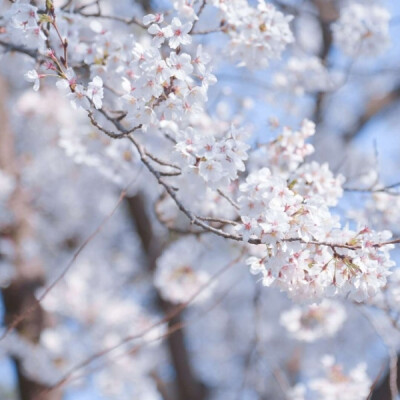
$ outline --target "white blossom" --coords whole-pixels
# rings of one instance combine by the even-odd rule
[[[368,397],[370,393],[371,380],[368,377],[366,373],[366,365],[362,363],[358,365],[347,374],[344,374],[343,367],[335,362],[335,357],[326,355],[321,360],[324,370],[325,376],[321,378],[317,378],[309,382],[309,387],[321,398],[327,400],[335,400],[339,399],[348,400],[362,400]]]
[[[302,306],[296,306],[282,313],[280,319],[281,323],[295,339],[309,342],[333,336],[341,327],[346,317],[346,313],[344,308],[339,302],[324,300],[322,303]]]
[[[36,70],[31,70],[24,74],[24,76],[26,81],[31,82],[33,82],[33,89],[34,91],[38,91],[40,87],[40,80],[41,76],[38,74]]]
[[[247,1],[241,0],[229,1],[221,8],[225,14],[229,25],[227,30],[231,39],[229,48],[230,54],[234,59],[239,61],[240,65],[245,65],[249,68],[262,68],[267,66],[271,60],[279,59],[286,46],[295,40],[289,26],[289,22],[292,20],[292,16],[286,16],[272,5],[267,3],[263,0],[259,0],[257,8],[251,7]]]
[[[342,8],[338,21],[333,24],[332,28],[335,42],[346,54],[352,57],[367,56],[376,56],[385,51],[389,44],[389,26],[390,14],[386,9],[379,5],[375,5],[352,3]]]
[[[188,34],[192,27],[192,23],[188,22],[183,24],[178,18],[173,18],[172,22],[170,26],[172,31],[172,35],[169,40],[169,46],[173,49],[177,49],[178,46],[182,45],[186,45],[190,44],[192,40],[190,35]]]
[[[190,236],[172,243],[157,261],[157,267],[154,278],[154,283],[159,290],[161,295],[164,299],[174,303],[183,303],[190,300],[196,296],[197,301],[206,299],[210,294],[210,288],[207,284],[211,278],[208,272],[201,269],[202,261],[206,255],[206,250],[201,242]]]
[[[100,109],[102,106],[102,100],[104,95],[103,82],[102,78],[98,76],[95,76],[91,82],[89,83],[87,91],[87,96],[92,100],[94,105],[95,105],[96,109]]]

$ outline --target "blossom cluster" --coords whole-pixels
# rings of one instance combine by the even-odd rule
[[[344,307],[338,302],[330,300],[325,300],[319,304],[315,304],[299,306],[295,306],[281,314],[280,321],[294,339],[308,342],[312,342],[319,339],[334,336],[343,324],[346,318],[346,312]]]
[[[210,294],[210,287],[205,287],[211,276],[207,271],[201,268],[201,264],[205,262],[203,258],[207,256],[203,244],[193,237],[189,236],[171,244],[157,261],[157,267],[154,278],[155,285],[159,290],[161,295],[164,299],[173,303],[183,303],[189,300],[196,295],[196,301],[200,300],[205,300]]]
[[[27,3],[15,2],[5,14],[4,16],[6,24],[6,28],[4,32],[0,32],[0,39],[11,39],[13,43],[35,49],[44,50],[46,37],[41,28],[37,11],[37,7]]]
[[[163,58],[160,51],[153,47],[144,49],[139,43],[132,41],[132,48],[125,53],[127,60],[121,65],[120,74],[122,81],[123,99],[123,108],[127,113],[127,121],[131,121],[140,126],[145,130],[149,125],[156,126],[162,121],[172,121],[177,124],[183,124],[194,112],[202,110],[203,104],[207,98],[207,92],[209,85],[216,82],[215,78],[205,64],[208,62],[208,57],[203,55],[201,45],[197,50],[197,54],[193,61],[189,54],[182,52],[178,53],[171,51],[167,57]],[[197,81],[201,85],[196,85]]]
[[[220,238],[216,238],[212,235],[203,235],[199,238],[189,235],[181,238],[169,244],[161,255],[157,260],[154,276],[154,284],[163,299],[172,303],[181,304],[187,302],[199,304],[210,298],[215,290],[214,277],[219,273],[219,269],[224,269],[238,253]]]
[[[236,128],[233,126],[221,137],[210,134],[201,137],[196,130],[190,128],[180,132],[177,136],[177,143],[174,148],[182,158],[183,163],[182,168],[189,173],[193,171],[199,174],[204,181],[208,183],[211,188],[223,187],[238,178],[238,171],[245,171],[245,166],[244,161],[248,159],[247,150],[251,147],[246,143],[247,133],[245,130]]]
[[[342,49],[344,53],[352,57],[367,56],[375,56],[381,54],[388,46],[390,41],[389,36],[389,26],[390,14],[386,9],[379,5],[352,3],[341,9],[340,18],[333,24],[332,28],[335,42]]]
[[[258,150],[252,153],[250,160],[252,164],[252,170],[266,166],[266,160],[268,160],[268,166],[274,174],[279,175],[287,179],[290,175],[304,160],[308,156],[314,152],[314,147],[305,141],[315,134],[315,125],[312,121],[304,120],[299,130],[295,131],[288,127],[283,127],[282,131],[277,138],[265,145],[261,145]]]
[[[335,400],[339,399],[348,400],[362,400],[368,397],[370,390],[371,381],[366,372],[366,363],[359,364],[346,374],[344,371],[343,366],[336,362],[334,357],[330,355],[325,355],[321,360],[324,376],[315,378],[308,381],[307,384],[299,383],[289,391],[288,396],[291,399],[300,400],[313,399],[315,398],[327,400]]]
[[[49,385],[58,380],[56,368],[47,374],[56,361],[66,371],[79,361],[120,343],[124,344],[94,381],[104,396],[121,399],[159,399],[157,373],[172,369],[156,339],[161,335],[168,339],[163,317],[141,307],[152,302],[156,293],[166,302],[185,306],[212,299],[217,317],[206,318],[207,330],[184,324],[196,353],[205,341],[212,357],[195,365],[215,400],[237,397],[237,386],[229,384],[244,373],[260,374],[252,361],[260,359],[263,340],[288,340],[266,316],[274,315],[293,338],[307,342],[334,336],[346,321],[343,303],[324,298],[336,296],[359,302],[370,300],[377,294],[385,294],[392,310],[399,308],[399,272],[387,279],[394,264],[389,255],[391,232],[372,229],[396,228],[397,208],[386,192],[374,194],[374,215],[363,215],[364,221],[356,226],[342,224],[336,207],[343,194],[344,176],[334,174],[327,164],[305,159],[315,151],[308,141],[315,133],[315,124],[305,119],[298,131],[285,126],[273,141],[259,144],[260,137],[251,136],[254,113],[242,114],[246,101],[237,90],[209,90],[216,81],[214,69],[220,59],[209,51],[220,43],[208,37],[229,38],[228,52],[232,59],[249,68],[263,68],[281,57],[294,40],[290,25],[292,18],[265,1],[229,0],[174,0],[171,12],[144,15],[130,12],[131,20],[113,14],[125,9],[122,0],[117,6],[89,4],[87,8],[67,7],[50,12],[18,0],[9,6],[0,28],[0,40],[9,41],[11,50],[21,45],[26,62],[21,63],[25,79],[34,85],[24,106],[30,109],[16,125],[26,138],[17,148],[30,154],[18,160],[20,180],[33,186],[35,243],[25,240],[22,249],[6,235],[0,238],[0,287],[6,287],[19,272],[14,268],[16,254],[40,253],[50,274],[70,256],[73,249],[86,235],[96,241],[75,264],[40,305],[59,323],[42,331],[38,348],[12,336],[2,344],[10,346],[9,354],[21,361],[27,376]],[[379,54],[387,43],[388,18],[381,7],[354,4],[343,8],[339,20],[333,24],[335,43],[351,56]],[[305,54],[299,45],[272,76],[272,89],[293,93],[299,97],[310,91],[321,95],[335,86],[330,62]],[[295,386],[288,395],[289,399],[365,399],[370,383],[362,364],[348,373],[330,357],[323,359],[325,376]],[[109,181],[125,189],[120,199],[134,195],[143,198],[156,249],[162,249],[152,269],[142,263],[143,249],[131,222],[136,218],[129,198],[130,209],[114,213],[115,188]],[[8,203],[15,187],[15,180],[0,170],[0,229],[12,219]],[[278,397],[258,391],[256,378],[242,384],[243,397]],[[284,292],[269,290],[268,306],[244,265],[244,261],[265,286],[275,287]],[[231,349],[247,352],[247,340],[251,351],[248,365],[232,362]],[[281,312],[287,296],[296,300],[324,301],[318,304],[300,305]],[[228,360],[220,377],[206,366],[225,356]],[[200,16],[217,12],[222,20],[204,28]],[[162,357],[143,356],[142,345],[150,348],[153,341]],[[285,346],[276,346],[278,364],[290,355]],[[89,170],[75,165],[59,156],[62,149],[76,163],[93,167]],[[44,78],[55,86],[38,91]],[[88,236],[99,221],[105,221],[93,236]],[[259,347],[254,345],[249,329],[252,325]],[[315,9],[303,11],[313,20]],[[234,264],[218,283],[219,271],[227,271]],[[213,296],[219,289],[222,295],[218,302]],[[89,10],[98,6],[98,13],[91,15]],[[277,307],[270,308],[272,295]],[[55,162],[60,168],[47,168]],[[96,179],[100,173],[108,180]],[[50,144],[60,144],[56,151]]]
[[[290,28],[289,24],[293,17],[284,15],[271,4],[267,3],[263,0],[259,0],[256,8],[250,6],[246,0],[235,0],[227,2],[219,1],[214,1],[213,4],[220,8],[226,21],[228,21],[227,25],[224,29],[230,37],[229,51],[230,55],[233,59],[238,60],[240,65],[244,65],[250,68],[262,68],[267,66],[271,60],[279,59],[286,46],[294,41],[294,38]]]
[[[353,218],[361,224],[366,224],[368,223],[376,229],[381,229],[385,227],[389,229],[397,234],[399,232],[400,212],[400,197],[395,193],[376,192],[371,195],[362,209],[354,209],[349,212],[349,217]]]
[[[49,61],[44,64],[48,70],[57,72],[58,82],[57,86],[68,90],[68,97],[76,108],[89,109],[91,102],[97,110],[102,108],[105,81],[121,94],[119,101],[120,107],[127,112],[126,122],[131,122],[145,130],[150,126],[157,126],[161,120],[171,120],[179,122],[187,118],[194,112],[202,109],[202,105],[207,98],[208,87],[217,81],[207,66],[210,59],[200,44],[193,57],[188,53],[181,51],[181,47],[192,42],[188,33],[192,26],[190,22],[183,23],[175,16],[170,24],[160,27],[164,19],[162,15],[149,15],[144,17],[144,23],[149,26],[149,36],[153,38],[152,46],[144,46],[130,34],[124,41],[113,37],[110,32],[95,25],[90,26],[93,36],[81,42],[72,40],[69,46],[73,51],[70,61],[76,64],[83,63],[90,67],[92,81],[85,85],[77,75],[73,67],[65,68],[55,50],[59,48],[55,38],[49,42],[54,46],[45,55]],[[39,90],[41,78],[51,75],[44,71],[30,70],[25,75],[26,79],[34,84],[34,90]],[[169,52],[165,52],[161,47],[165,39],[168,39]],[[17,4],[12,6],[18,11],[21,7]],[[72,29],[67,26],[65,30]]]
[[[5,353],[17,360],[22,364],[24,372],[33,380],[44,385],[51,385],[56,383],[61,377],[60,370],[54,367],[53,361],[47,351],[41,346],[33,344],[21,335],[13,332],[0,344],[0,354]]]
[[[314,56],[307,57],[291,57],[287,62],[283,70],[276,73],[273,77],[273,83],[275,90],[293,93],[298,96],[302,96],[306,92],[315,92],[329,90],[333,88],[336,82],[335,78],[323,64],[319,58]]]
[[[331,213],[329,207],[337,204],[338,199],[342,194],[343,176],[334,177],[327,165],[321,166],[315,162],[303,163],[304,157],[314,150],[303,141],[312,131],[293,132],[285,129],[284,134],[280,136],[267,147],[269,157],[266,164],[271,168],[262,168],[250,173],[245,182],[240,185],[241,196],[239,201],[242,224],[236,228],[246,242],[263,244],[247,262],[252,273],[261,273],[263,277],[263,284],[267,286],[277,286],[294,298],[315,298],[339,294],[346,295],[357,301],[362,301],[376,294],[385,284],[391,268],[394,264],[389,255],[389,251],[394,245],[375,246],[391,238],[391,233],[387,231],[375,232],[367,228],[361,228],[357,231],[347,228],[341,228],[337,217]]]
[[[168,44],[171,49],[176,49],[180,46],[187,45],[191,43],[192,39],[189,33],[193,25],[189,22],[184,23],[183,25],[179,18],[175,17],[170,24],[162,28],[158,25],[163,22],[164,18],[162,14],[153,15],[151,14],[144,17],[143,20],[144,24],[147,25],[151,24],[147,31],[153,36],[153,44],[157,47],[161,47],[165,40],[168,39]]]

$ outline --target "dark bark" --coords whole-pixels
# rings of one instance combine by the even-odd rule
[[[352,128],[347,131],[343,136],[345,142],[348,143],[357,137],[366,125],[373,119],[377,116],[387,111],[393,107],[399,101],[400,97],[400,86],[397,86],[391,91],[382,96],[375,96],[369,99],[366,106],[364,111],[355,122]]]
[[[6,311],[5,318],[6,325],[8,325],[19,315],[32,306],[35,302],[34,291],[41,286],[42,282],[35,278],[26,278],[15,280],[10,286],[2,291],[4,306]],[[34,344],[38,342],[40,338],[40,334],[44,327],[44,311],[38,306],[19,324],[18,331],[23,337]],[[30,379],[24,375],[21,361],[15,358],[13,360],[16,367],[19,397],[22,400],[31,400],[39,393],[47,388],[41,384]],[[46,400],[53,400],[57,398],[53,393],[48,395],[43,395],[41,399]]]
[[[202,400],[206,398],[206,388],[195,376],[191,364],[190,355],[186,345],[184,329],[179,329],[167,337],[167,343],[172,363],[176,373],[175,388],[175,396],[171,397],[179,400]],[[161,254],[163,246],[161,240],[155,236],[152,227],[151,218],[148,216],[149,212],[146,206],[146,201],[144,195],[139,194],[127,199],[129,211],[135,224],[136,230],[140,238],[147,257],[149,270],[152,274],[156,266],[156,259]],[[174,306],[161,298],[158,293],[156,294],[158,307],[163,310],[164,314],[168,314]],[[181,316],[177,315],[169,321],[168,327],[172,327],[182,322]]]
[[[30,239],[33,234],[30,222],[30,211],[29,198],[20,184],[17,157],[15,150],[13,133],[8,122],[8,114],[4,102],[0,107],[0,121],[2,121],[0,135],[0,168],[17,180],[17,186],[9,202],[9,208],[14,218],[12,224],[0,232],[0,236],[5,236],[13,242],[16,254],[13,260],[16,275],[10,285],[1,291],[5,310],[4,323],[10,325],[16,317],[32,309],[18,325],[17,330],[20,335],[34,345],[39,341],[41,332],[44,327],[45,316],[42,307],[31,308],[36,303],[34,294],[44,281],[44,274],[39,261],[35,259],[28,259],[22,254],[26,241]],[[32,400],[46,388],[41,383],[33,381],[24,373],[21,360],[13,359],[17,372],[19,396],[21,400]],[[59,400],[61,395],[59,391],[54,391],[40,396],[40,400]],[[7,99],[7,86],[4,80],[0,78],[0,98]]]
[[[332,47],[332,40],[331,23],[337,16],[337,11],[332,3],[324,2],[320,0],[314,0],[313,2],[318,12],[319,16],[318,20],[320,27],[322,35],[322,44],[319,56],[323,63],[326,64]],[[319,92],[316,96],[315,108],[314,109],[313,120],[317,126],[323,121],[324,101],[326,96],[326,92]]]
[[[153,1],[151,0],[137,0],[137,2],[141,4],[142,7],[146,14],[147,13],[151,13],[153,10]]]
[[[370,400],[392,400],[391,392],[390,387],[390,375],[388,370],[387,373],[383,378],[382,380],[378,382],[378,383],[373,390]],[[397,387],[400,387],[400,359],[398,359],[397,362]]]

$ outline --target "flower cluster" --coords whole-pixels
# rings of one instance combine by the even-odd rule
[[[361,363],[346,374],[343,369],[343,365],[337,364],[334,357],[330,355],[325,355],[321,360],[323,371],[325,376],[311,379],[305,384],[300,383],[289,390],[287,394],[288,398],[295,400],[317,399],[332,400],[342,399],[345,400],[362,400],[367,398],[370,392],[371,381],[366,372],[366,364]]]
[[[400,215],[400,197],[395,193],[375,192],[368,200],[362,209],[357,208],[349,212],[349,217],[356,219],[361,224],[368,224],[376,229],[384,229],[384,227],[396,233],[399,233]]]
[[[44,55],[49,59],[43,65],[49,70],[58,73],[51,75],[59,78],[57,86],[68,89],[68,96],[75,108],[89,109],[91,102],[96,109],[101,109],[104,93],[104,81],[113,88],[114,94],[119,93],[118,104],[127,113],[126,121],[131,122],[145,130],[150,126],[157,127],[160,121],[171,120],[178,124],[190,118],[193,113],[201,111],[206,100],[208,87],[217,81],[208,65],[210,58],[199,45],[194,55],[182,51],[181,47],[190,44],[192,39],[189,33],[193,24],[189,22],[184,23],[176,17],[168,24],[164,23],[163,15],[149,15],[143,17],[144,24],[149,25],[148,32],[153,39],[152,45],[143,46],[132,34],[123,41],[112,36],[110,32],[94,24],[90,25],[89,35],[81,42],[72,35],[68,48],[73,50],[69,59],[71,64],[85,64],[89,66],[92,80],[87,86],[80,84],[73,67],[67,68],[55,49],[60,49],[60,39],[50,34],[49,44],[53,47]],[[41,79],[50,74],[32,70],[25,74],[26,79],[34,84],[34,91],[39,89]],[[60,31],[67,32],[72,28],[64,23],[66,19],[60,19]],[[171,51],[164,51],[161,47],[166,38]]]
[[[216,80],[205,65],[209,60],[207,56],[202,56],[201,47],[198,48],[197,56],[193,60],[188,53],[171,51],[166,58],[162,57],[160,50],[154,47],[144,48],[137,42],[132,42],[132,48],[126,51],[124,61],[120,66],[119,71],[122,82],[123,98],[123,107],[127,113],[127,120],[132,121],[137,125],[141,125],[144,130],[150,125],[157,126],[162,121],[172,121],[176,124],[182,124],[196,112],[201,112],[204,102],[207,98],[207,91],[210,84],[214,84]],[[197,80],[199,85],[194,84]]]
[[[206,286],[210,279],[210,275],[204,268],[204,261],[206,261],[207,252],[203,244],[194,237],[191,236],[181,239],[171,244],[163,253],[157,261],[157,267],[154,277],[154,283],[163,298],[168,301],[174,303],[184,303],[196,295],[196,301],[200,301],[204,300],[211,294],[210,286]]]
[[[271,228],[263,222],[261,227],[254,223],[255,228],[250,225],[250,229],[259,234],[260,239],[265,242],[265,237],[272,237],[276,244],[267,246],[261,257],[257,256],[250,257],[247,261],[252,273],[263,275],[263,284],[267,286],[276,286],[285,291],[292,297],[299,299],[312,299],[337,295],[348,296],[352,299],[360,302],[376,295],[386,284],[390,269],[395,264],[390,258],[389,252],[394,245],[375,245],[386,241],[392,236],[389,231],[377,233],[364,229],[357,232],[346,229],[326,229],[332,225],[328,211],[322,212],[317,208],[307,210],[308,217],[303,219],[302,223],[296,222],[298,237],[288,234],[290,223],[283,224],[274,221],[272,231],[265,232],[263,227]],[[306,235],[316,236],[320,242],[307,242]],[[244,223],[240,230],[248,229],[249,223],[242,217]],[[281,232],[282,225],[287,232]],[[318,219],[317,224],[312,224]],[[302,230],[306,232],[305,236]]]
[[[390,259],[389,252],[393,245],[375,246],[391,237],[390,231],[374,232],[367,228],[360,228],[357,232],[346,228],[340,229],[339,219],[330,213],[329,206],[336,205],[338,199],[342,194],[343,177],[339,176],[335,178],[326,165],[321,166],[315,162],[305,163],[298,168],[304,157],[312,152],[313,148],[304,142],[305,138],[313,133],[313,126],[306,122],[300,132],[294,132],[287,130],[267,147],[267,164],[271,169],[263,168],[250,173],[245,182],[239,186],[242,196],[239,197],[240,212],[242,223],[236,228],[246,242],[265,244],[264,251],[249,258],[247,262],[252,272],[263,274],[263,284],[277,286],[297,298],[315,298],[339,294],[346,295],[359,302],[374,295],[385,285],[389,270],[394,264]]]
[[[265,0],[259,0],[256,8],[251,7],[246,0],[236,0],[227,2],[213,2],[216,6],[220,7],[228,24],[225,30],[230,35],[230,42],[229,49],[231,57],[238,61],[249,68],[262,68],[268,66],[270,60],[279,59],[286,46],[295,40],[289,26],[292,16],[286,16],[275,8],[272,4],[265,3]]]
[[[256,174],[251,174],[242,189],[246,195],[241,198],[242,225],[238,228],[245,240],[258,239],[267,245],[262,257],[250,257],[247,262],[253,273],[263,273],[263,284],[267,286],[274,285],[289,293],[290,296],[300,298],[312,298],[339,294],[347,295],[358,302],[373,296],[385,285],[389,270],[395,264],[390,260],[389,251],[394,245],[374,246],[392,237],[390,232],[372,232],[367,229],[362,229],[357,232],[347,229],[338,229],[338,224],[327,208],[316,199],[307,200],[296,194],[285,185],[285,181],[272,178],[269,171],[265,169]]]
[[[321,361],[324,369],[325,377],[312,380],[309,384],[310,389],[317,393],[320,399],[335,400],[339,398],[345,400],[361,400],[367,398],[370,392],[371,381],[366,372],[366,364],[363,363],[358,365],[347,374],[345,374],[341,365],[336,363],[334,356],[324,356]]]
[[[247,151],[250,147],[245,141],[247,138],[247,132],[242,129],[238,129],[232,126],[222,137],[217,137],[211,132],[201,137],[196,130],[189,128],[184,131],[179,132],[175,149],[183,159],[182,167],[189,173],[196,172],[211,188],[215,188],[228,185],[232,181],[236,179],[239,171],[245,171],[245,166],[244,162],[247,158]]]
[[[195,8],[196,0],[174,0],[173,2],[173,6],[176,11],[181,18],[191,21],[198,20],[198,17],[196,13]]]
[[[165,40],[168,39],[168,44],[170,48],[175,50],[180,46],[190,44],[192,40],[191,36],[188,34],[193,26],[189,21],[184,24],[177,17],[173,18],[171,24],[166,26],[162,28],[158,25],[163,22],[163,15],[153,15],[151,14],[144,17],[143,21],[145,25],[151,24],[147,31],[153,36],[153,44],[157,47],[161,47]]]
[[[325,300],[319,304],[316,304],[300,306],[296,306],[282,313],[280,319],[281,324],[285,327],[292,337],[296,339],[308,342],[312,342],[318,339],[334,336],[343,324],[346,318],[346,312],[343,306],[338,302]]]
[[[0,32],[0,38],[3,39],[11,38],[14,43],[35,49],[43,50],[46,38],[40,26],[37,11],[38,8],[26,3],[14,2],[10,8],[5,14],[6,27],[5,32]]]
[[[344,176],[334,174],[326,164],[305,160],[315,149],[308,141],[315,133],[315,124],[305,119],[299,130],[284,127],[274,140],[260,144],[250,133],[257,132],[261,106],[249,98],[242,82],[262,83],[266,75],[253,76],[225,74],[221,67],[221,79],[244,78],[235,89],[209,90],[217,81],[212,68],[221,60],[217,52],[225,44],[232,59],[249,68],[262,68],[281,58],[288,46],[293,49],[271,74],[273,92],[317,93],[327,120],[332,117],[324,92],[334,89],[334,76],[325,64],[336,66],[337,53],[329,53],[329,60],[303,54],[305,48],[320,56],[328,50],[320,29],[331,18],[319,7],[301,9],[247,0],[172,0],[173,9],[143,16],[140,2],[106,0],[77,6],[67,1],[60,10],[49,0],[35,8],[28,0],[0,3],[0,35],[1,57],[13,68],[17,61],[21,65],[6,74],[31,81],[34,91],[25,91],[17,78],[10,85],[10,125],[17,154],[11,163],[18,181],[0,171],[0,288],[26,279],[20,272],[39,256],[37,274],[57,284],[40,303],[44,312],[50,312],[55,324],[41,331],[39,343],[29,343],[13,333],[0,343],[0,352],[18,360],[24,377],[48,386],[58,381],[63,370],[83,377],[97,366],[107,368],[90,380],[105,398],[132,399],[159,399],[164,372],[176,366],[173,352],[169,361],[163,341],[174,340],[172,321],[162,314],[165,307],[141,309],[158,295],[169,305],[178,304],[180,311],[198,301],[209,301],[211,306],[198,325],[187,324],[185,331],[196,354],[195,369],[213,399],[242,398],[279,398],[254,360],[263,360],[262,346],[272,348],[279,368],[288,365],[292,343],[272,319],[279,320],[292,338],[307,342],[334,336],[346,320],[345,303],[326,299],[335,296],[397,311],[400,298],[398,271],[388,278],[394,264],[389,255],[394,243],[390,232],[371,229],[398,228],[399,206],[387,193],[375,193],[362,225],[341,225],[342,209],[335,208],[343,194]],[[381,7],[350,4],[333,27],[335,42],[350,56],[379,54],[388,43],[388,15]],[[370,382],[362,365],[347,373],[330,356],[323,360],[325,375],[293,387],[289,399],[365,399]],[[142,259],[147,249],[137,237],[144,233],[139,224],[143,219],[154,234],[151,245],[161,250],[151,270]],[[21,187],[28,192],[29,229],[20,234],[14,201]],[[300,22],[292,26],[300,36],[300,45],[289,46],[294,40],[290,25],[292,18],[277,9],[294,11]],[[243,259],[264,285],[281,290],[267,290],[267,301],[243,264]],[[282,312],[288,297],[298,300],[323,300],[320,304],[300,305]],[[181,371],[175,367],[176,376],[167,378],[166,392],[179,390]],[[340,336],[343,350],[370,333]],[[232,362],[231,348],[237,349],[251,362]],[[304,365],[315,357],[310,345],[298,365]],[[215,374],[209,363],[220,365],[222,359],[224,374]],[[124,188],[117,203],[114,183]],[[140,202],[147,218],[137,220]],[[5,322],[12,312],[5,304]],[[39,92],[45,78],[51,84]],[[126,197],[130,207],[121,206]],[[312,22],[304,29],[301,21]],[[206,18],[219,15],[215,22]],[[305,107],[316,105],[304,100]],[[304,367],[299,376],[310,372]]]
[[[345,181],[344,176],[340,175],[334,176],[327,163],[321,165],[314,161],[310,163],[305,163],[298,168],[295,173],[295,180],[290,183],[293,190],[304,198],[314,198],[319,197],[322,203],[324,203],[329,206],[333,206],[337,205],[338,201],[343,195],[343,190],[342,186]]]
[[[291,57],[283,70],[275,74],[273,78],[273,84],[276,90],[293,93],[298,96],[302,96],[306,92],[314,92],[330,90],[335,86],[335,79],[326,68],[318,57],[309,57]]]
[[[22,363],[24,372],[33,380],[44,385],[51,385],[55,383],[59,380],[61,375],[59,370],[56,367],[49,353],[39,345],[35,345],[19,334],[13,332],[0,343],[0,354],[5,353]]]
[[[314,147],[305,141],[315,134],[315,125],[312,121],[304,120],[299,131],[294,131],[288,127],[284,127],[282,131],[276,139],[265,145],[260,146],[258,150],[252,153],[251,157],[252,169],[261,168],[267,165],[273,173],[287,179],[294,170],[303,162],[306,157],[314,152]]]
[[[342,49],[344,53],[352,57],[365,56],[375,56],[381,54],[389,46],[389,26],[390,14],[386,9],[378,5],[352,3],[342,9],[339,20],[333,24],[332,28],[336,44]]]

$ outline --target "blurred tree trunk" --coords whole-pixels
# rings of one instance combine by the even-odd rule
[[[26,244],[33,236],[30,220],[31,215],[28,196],[24,189],[19,183],[19,169],[17,156],[14,143],[14,136],[9,123],[7,109],[4,100],[9,97],[7,85],[4,79],[0,76],[0,97],[4,102],[0,105],[0,119],[1,123],[0,140],[0,169],[15,178],[17,183],[16,188],[11,197],[9,207],[13,215],[13,222],[1,232],[0,236],[10,239],[15,247],[14,267],[16,271],[16,275],[10,285],[2,291],[5,313],[5,324],[9,325],[17,317],[35,304],[35,291],[44,283],[44,274],[38,260],[28,259],[24,254]],[[18,325],[17,332],[34,345],[39,342],[41,332],[44,328],[45,318],[44,311],[38,306]],[[43,385],[30,379],[24,373],[21,360],[14,358],[18,381],[18,391],[21,400],[31,400],[46,388]],[[55,390],[47,394],[42,394],[39,400],[57,400],[61,398],[61,394]]]
[[[390,386],[390,373],[388,370],[387,373],[383,378],[376,386],[374,389],[370,398],[370,400],[396,400],[392,398]],[[397,363],[397,387],[400,387],[400,358],[398,358]]]
[[[176,375],[174,395],[170,397],[179,400],[202,400],[206,398],[206,388],[197,378],[194,374],[185,340],[184,329],[179,329],[167,337],[167,343],[171,358],[171,362],[175,370]],[[136,230],[140,238],[147,257],[148,267],[151,273],[155,271],[157,257],[161,254],[163,245],[159,239],[153,232],[151,219],[148,212],[144,195],[139,194],[127,199],[129,211],[135,224]],[[157,292],[157,303],[166,316],[174,307],[172,304],[163,300]],[[178,324],[182,321],[181,316],[177,315],[168,322],[168,327],[172,327]]]
[[[137,3],[141,4],[142,7],[146,14],[147,13],[151,13],[153,9],[152,5],[153,1],[151,0],[136,0]]]

